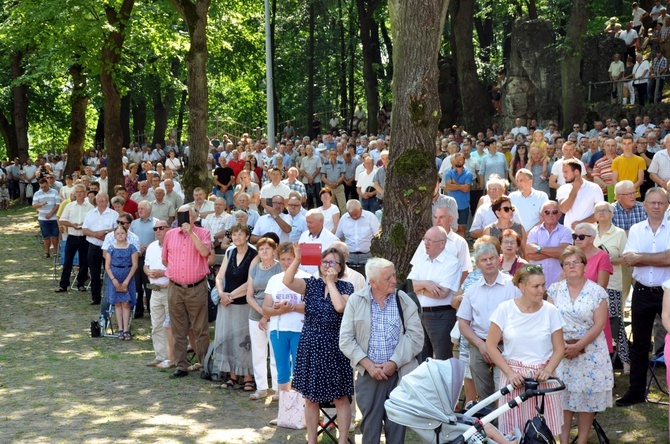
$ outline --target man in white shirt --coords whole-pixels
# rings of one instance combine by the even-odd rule
[[[515,123],[516,127],[512,128],[511,132],[515,138],[518,134],[524,134],[522,135],[527,136],[529,135],[529,131],[527,127],[522,124],[522,120],[521,118],[517,118],[515,119]]]
[[[650,70],[650,65],[648,61],[644,60],[642,54],[638,53],[636,56],[636,62],[633,68],[633,73],[634,77],[633,84],[637,90],[638,104],[643,107],[644,107],[647,96],[647,88]]]
[[[322,252],[329,248],[333,243],[339,241],[339,240],[333,233],[326,229],[324,229],[324,215],[322,211],[318,209],[313,209],[308,211],[305,217],[307,228],[307,230],[302,233],[298,242],[301,244],[305,243],[314,244],[320,244]],[[301,265],[299,268],[308,273],[313,275],[318,272],[318,266],[306,265]]]
[[[633,21],[626,23],[626,26],[625,30],[622,30],[617,37],[621,39],[625,42],[627,49],[627,55],[631,56],[634,60],[636,57],[636,46],[639,39],[639,35],[633,28]]]
[[[581,166],[581,175],[587,175],[587,170],[582,161],[574,157],[575,149],[575,143],[572,141],[567,141],[562,145],[561,150],[563,154],[562,158],[557,160],[552,166],[549,180],[549,184],[551,188],[557,189],[566,183],[562,172],[564,163],[570,159],[575,159]]]
[[[543,204],[548,201],[548,197],[546,193],[533,189],[532,185],[533,181],[533,173],[529,170],[524,168],[517,171],[515,177],[517,184],[518,190],[510,193],[509,197],[511,202],[516,209],[515,213],[520,215],[524,228],[527,232],[534,226],[540,222],[540,212]]]
[[[286,184],[282,183],[282,174],[280,170],[275,168],[269,171],[270,182],[262,187],[260,191],[261,205],[266,212],[273,209],[273,205],[269,204],[276,195],[281,196],[284,200],[284,201],[288,199],[291,189]]]
[[[670,134],[664,137],[663,142],[663,146],[665,149],[657,152],[654,156],[648,170],[650,177],[650,179],[660,187],[667,190],[667,184],[670,179]]]
[[[587,222],[591,223],[595,222],[594,210],[595,204],[604,200],[602,190],[599,185],[584,179],[580,173],[581,166],[575,159],[571,159],[563,163],[563,175],[567,184],[561,186],[557,191],[556,199],[558,200],[560,210],[565,214],[564,225],[574,231],[576,225],[583,222]]]
[[[284,206],[284,197],[280,194],[276,194],[271,198],[272,206],[265,209],[267,213],[259,218],[253,229],[251,237],[251,243],[254,244],[266,233],[271,232],[277,234],[281,243],[289,241],[289,235],[292,225],[292,217],[288,214],[283,214]]]
[[[346,207],[347,213],[342,216],[338,225],[335,235],[346,243],[350,250],[350,256],[347,264],[355,269],[363,266],[371,256],[370,249],[372,239],[379,230],[379,221],[373,213],[363,210],[360,201],[351,199],[347,202]]]
[[[374,214],[379,208],[377,197],[376,198],[377,192],[374,186],[374,177],[377,169],[374,165],[374,161],[371,156],[366,156],[362,164],[363,168],[358,173],[356,177],[356,189],[363,209],[371,212]]]
[[[620,55],[616,52],[613,57],[613,60],[610,65],[608,70],[610,81],[617,81],[623,79],[624,72],[625,68],[625,64],[620,59]],[[618,82],[613,85],[617,92],[617,99],[620,104],[623,97],[623,86],[624,82]]]
[[[139,204],[142,201],[147,201],[151,202],[155,200],[154,191],[146,180],[138,182],[138,186],[139,190],[131,195],[130,199]]]
[[[38,213],[38,220],[42,236],[44,248],[44,258],[50,258],[50,248],[53,248],[55,255],[59,254],[59,229],[56,215],[61,201],[57,190],[50,188],[48,181],[40,178],[39,183],[40,189],[33,195],[33,206]]]
[[[453,344],[449,335],[456,321],[456,311],[451,305],[451,296],[460,289],[461,275],[461,265],[455,256],[445,249],[448,232],[442,227],[437,226],[429,229],[425,234],[422,240],[424,253],[419,254],[407,278],[411,279],[413,288],[421,304],[422,309],[421,318],[424,329],[424,347],[422,351],[420,361],[427,358],[448,359],[452,357]],[[419,253],[418,248],[415,256]]]
[[[635,137],[638,138],[643,137],[645,136],[645,132],[648,130],[654,129],[656,127],[651,121],[649,116],[644,116],[643,119],[642,123],[636,126],[635,131]]]

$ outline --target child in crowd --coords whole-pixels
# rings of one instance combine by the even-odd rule
[[[7,188],[7,184],[3,182],[0,186],[0,209],[2,210],[6,210],[9,208],[10,200],[9,190]]]

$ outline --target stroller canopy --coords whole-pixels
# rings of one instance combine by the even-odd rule
[[[420,429],[433,430],[442,423],[448,423],[456,421],[453,409],[456,404],[463,382],[465,371],[465,364],[457,359],[452,358],[448,360],[427,360],[412,372],[402,378],[399,384],[391,393],[389,399],[384,403],[389,419],[397,423],[408,427]]]

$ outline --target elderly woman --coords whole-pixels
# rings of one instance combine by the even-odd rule
[[[549,300],[559,309],[565,321],[565,325],[563,329],[565,342],[565,356],[555,373],[565,382],[567,389],[562,395],[564,416],[564,421],[560,439],[561,444],[569,444],[570,430],[574,413],[578,413],[578,444],[585,444],[596,412],[603,411],[612,405],[613,374],[606,341],[603,331],[608,315],[607,301],[608,297],[605,289],[585,276],[587,265],[587,256],[577,246],[568,246],[560,256],[559,261],[566,278],[554,284],[548,290]]]
[[[249,270],[260,261],[256,258],[258,252],[247,244],[250,234],[247,226],[236,224],[230,229],[233,246],[225,255],[220,270],[216,277],[216,288],[219,299],[219,303],[213,347],[213,375],[218,375],[223,372],[229,372],[229,377],[221,388],[234,388],[238,383],[238,376],[244,375],[243,386],[245,391],[254,391],[253,370],[248,318],[250,309],[246,299]]]
[[[340,219],[340,211],[338,205],[332,205],[333,194],[330,188],[326,187],[323,187],[319,194],[322,204],[319,208],[324,214],[324,228],[334,233],[337,231],[337,227]]]
[[[113,208],[119,215],[127,213],[122,209],[125,205],[126,201],[123,197],[119,196],[116,196],[111,199],[111,204]]]
[[[607,202],[600,202],[595,205],[595,216],[597,224],[597,232],[593,245],[607,252],[613,268],[613,273],[610,278],[606,289],[609,297],[609,317],[611,327],[617,346],[617,351],[624,368],[624,374],[630,374],[630,358],[629,349],[630,345],[623,325],[622,290],[623,290],[621,265],[623,260],[621,255],[625,248],[627,237],[624,230],[612,224],[613,214],[613,205]]]
[[[596,283],[606,290],[608,287],[610,276],[614,271],[607,252],[595,246],[594,243],[597,231],[594,225],[589,223],[580,223],[575,227],[575,231],[572,236],[575,245],[585,254],[587,261],[585,272],[585,277],[590,280]]]
[[[514,276],[521,267],[528,264],[528,262],[519,256],[517,252],[521,249],[522,243],[521,238],[517,232],[511,229],[505,229],[498,238],[500,242],[502,252],[499,260],[501,270],[506,272],[513,276]]]
[[[515,209],[508,197],[503,195],[494,200],[491,207],[492,211],[497,216],[497,221],[485,227],[483,231],[483,235],[490,235],[494,237],[499,238],[503,231],[510,229],[516,232],[521,239],[521,245],[525,245],[526,233],[522,224],[515,222],[512,220]],[[523,256],[523,249],[518,250]]]
[[[269,318],[264,315],[262,306],[265,298],[267,283],[271,277],[282,272],[280,264],[275,260],[276,244],[274,240],[263,236],[256,245],[260,261],[250,269],[247,284],[246,299],[249,306],[249,331],[251,342],[254,377],[256,384],[256,391],[250,395],[250,400],[258,400],[266,397],[268,388],[267,371],[267,365],[269,338],[268,322]],[[274,356],[271,352],[271,372],[273,388],[277,392],[277,374]]]
[[[351,419],[351,409],[348,397],[353,395],[353,374],[347,358],[339,349],[339,335],[342,317],[349,295],[353,293],[353,285],[341,280],[344,273],[345,261],[341,252],[332,248],[324,250],[318,277],[300,279],[295,277],[301,260],[300,245],[294,243],[295,259],[287,270],[283,279],[283,284],[294,292],[304,295],[305,309],[305,321],[298,347],[293,387],[305,397],[305,418],[307,427],[309,444],[317,444],[317,430],[319,418],[319,403],[333,401],[337,410],[339,434],[339,444],[347,444]]]
[[[512,281],[521,291],[521,297],[503,302],[493,312],[488,336],[486,340],[486,348],[493,363],[501,369],[500,388],[510,383],[516,388],[513,392],[500,400],[500,405],[504,405],[524,391],[524,378],[529,374],[540,383],[544,382],[553,375],[565,352],[562,327],[565,323],[556,307],[543,300],[545,293],[545,280],[541,265],[527,265],[519,268]],[[536,415],[534,403],[524,403],[519,408],[511,410],[500,417],[499,425],[502,432],[513,434],[515,429],[523,430],[525,423]],[[546,400],[545,418],[554,435],[559,434],[563,422],[560,398],[549,396]],[[503,353],[498,347],[501,340],[504,346]]]

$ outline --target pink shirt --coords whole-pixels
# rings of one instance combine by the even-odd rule
[[[609,256],[605,251],[601,250],[589,258],[588,257],[587,263],[585,269],[585,277],[590,280],[597,283],[599,270],[606,270],[610,275],[613,274],[613,267],[609,258]]]
[[[200,281],[209,274],[209,268],[207,264],[207,257],[202,257],[188,234],[182,232],[180,228],[173,228],[166,233],[163,244],[162,256],[162,260],[167,263],[167,268],[165,274],[171,281],[183,285],[189,285]],[[192,226],[193,231],[208,249],[211,247],[211,235],[208,229]]]

